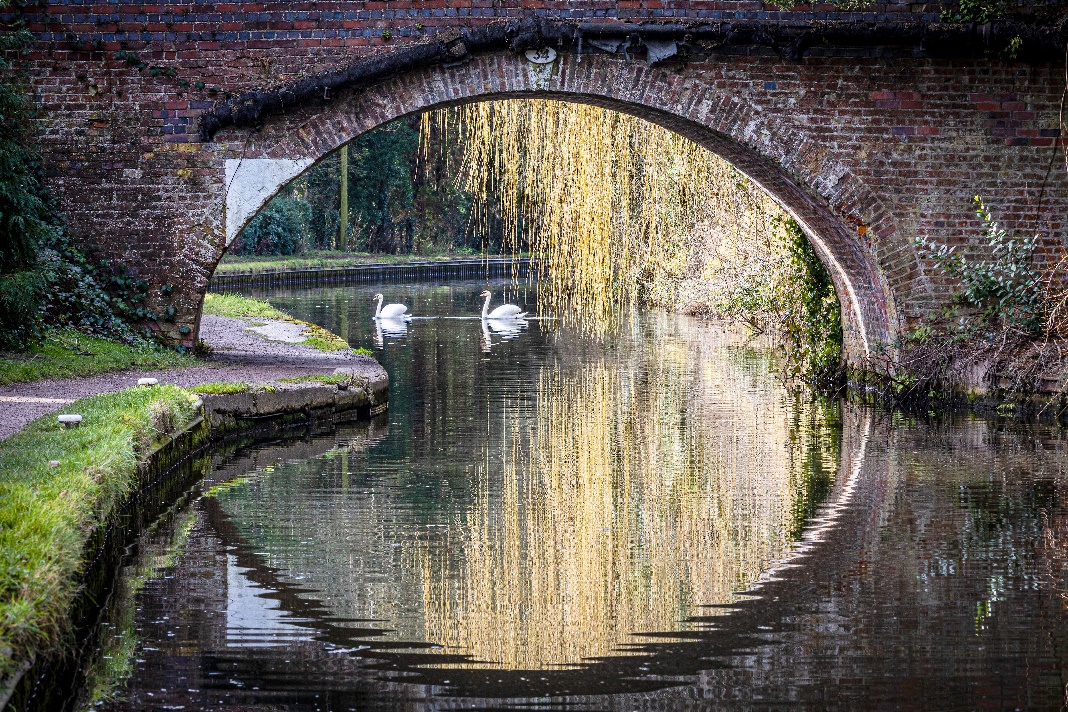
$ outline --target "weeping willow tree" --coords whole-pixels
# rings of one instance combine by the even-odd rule
[[[828,277],[795,223],[762,189],[723,160],[684,137],[643,120],[600,107],[543,100],[510,100],[480,103],[428,113],[423,118],[423,136],[447,133],[441,126],[451,126],[465,149],[455,174],[473,196],[472,229],[484,233],[483,244],[491,244],[490,234],[503,230],[503,245],[514,252],[528,249],[541,260],[541,309],[568,322],[598,331],[611,326],[636,300],[682,311],[741,319],[760,331],[770,327],[789,338],[801,334],[830,343],[833,356],[816,364],[822,369],[836,362],[841,339],[837,301]],[[792,321],[825,321],[821,329],[797,329]],[[819,315],[809,314],[807,304],[823,305]],[[813,364],[801,363],[796,370],[807,375]],[[799,347],[792,350],[803,357],[814,349]],[[811,293],[811,299],[799,300],[798,295]]]

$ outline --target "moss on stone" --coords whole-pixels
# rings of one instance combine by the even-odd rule
[[[212,395],[218,395],[244,393],[249,391],[251,387],[247,382],[236,382],[232,383],[224,382],[210,382],[194,386],[191,390],[199,394]]]

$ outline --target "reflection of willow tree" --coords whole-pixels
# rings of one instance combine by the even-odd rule
[[[341,617],[385,619],[389,640],[439,642],[492,664],[543,666],[614,652],[633,633],[678,630],[699,605],[728,601],[788,551],[802,524],[832,482],[837,450],[836,431],[823,432],[808,405],[785,398],[770,350],[688,317],[659,313],[628,319],[621,334],[591,340],[560,330],[549,336],[552,358],[539,347],[467,368],[476,328],[457,334],[453,322],[428,320],[408,336],[412,355],[392,365],[391,436],[366,454],[331,455],[266,471],[217,497],[237,528],[262,555]]]
[[[782,405],[733,369],[697,368],[711,348],[723,348],[723,334],[701,339],[651,341],[652,354],[619,354],[631,367],[594,361],[575,373],[547,368],[538,379],[536,413],[532,421],[512,416],[502,451],[487,454],[477,472],[479,490],[472,508],[455,523],[452,561],[435,561],[436,551],[422,552],[426,628],[431,640],[462,650],[480,660],[524,669],[571,662],[615,652],[631,632],[678,630],[699,605],[729,602],[733,594],[748,587],[772,562],[784,556],[798,531],[796,516],[812,511],[807,497],[819,493],[797,469],[826,461],[834,453],[816,452],[829,439],[800,435]]]

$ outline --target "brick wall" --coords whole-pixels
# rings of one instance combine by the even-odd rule
[[[51,3],[25,17],[40,41],[20,62],[40,100],[47,176],[63,202],[72,231],[82,240],[137,270],[156,287],[174,286],[174,293],[158,300],[179,306],[177,321],[158,325],[170,339],[191,342],[201,295],[224,248],[225,161],[258,158],[317,159],[362,132],[394,118],[445,104],[503,96],[539,95],[607,105],[670,127],[722,155],[763,185],[804,223],[833,274],[845,307],[848,356],[857,361],[945,302],[948,285],[917,258],[913,240],[921,235],[980,251],[971,197],[981,193],[1006,225],[1031,230],[1041,220],[1052,242],[1063,239],[1061,220],[1068,198],[1065,170],[1048,170],[1057,149],[1064,62],[1034,51],[1027,61],[996,58],[1008,30],[966,27],[946,41],[957,49],[939,53],[939,42],[908,27],[936,27],[936,5],[891,2],[864,13],[836,13],[829,5],[786,14],[754,2],[640,2],[506,3],[486,1],[219,3],[169,2],[153,6],[89,1]],[[479,45],[468,33],[497,19],[535,17],[567,27],[565,35],[515,25],[507,46]],[[235,112],[276,87],[284,90],[274,107],[202,135],[201,116]],[[560,51],[550,70],[537,70],[517,49],[547,43]],[[650,67],[643,39],[675,42],[681,53]],[[373,63],[437,43],[441,55],[387,65]],[[864,41],[812,31],[821,26],[868,28]],[[361,66],[387,66],[389,72],[344,74]],[[337,81],[306,81],[335,70]],[[1025,49],[1043,42],[1025,33]]]

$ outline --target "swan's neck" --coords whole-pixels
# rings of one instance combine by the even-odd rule
[[[383,300],[381,299],[376,299],[377,306],[375,314],[375,317],[379,317],[382,309]]]
[[[482,311],[482,317],[484,318],[488,315],[489,306],[491,298],[491,295],[487,294]]]

